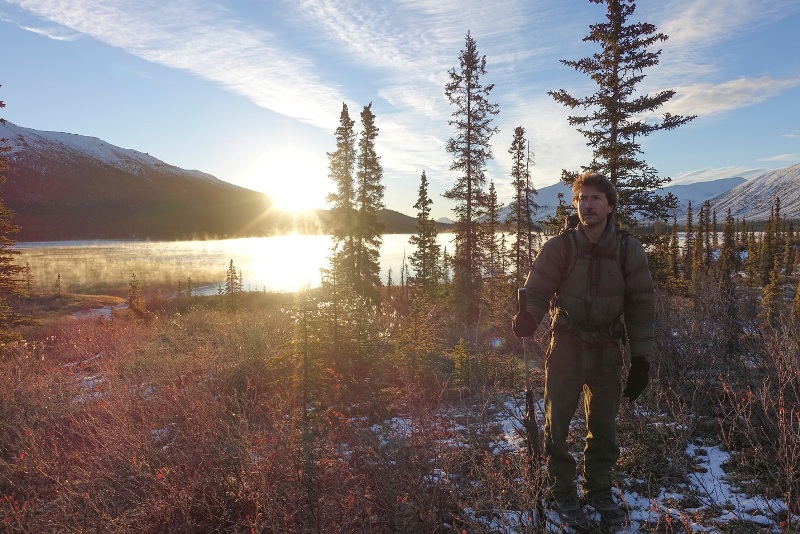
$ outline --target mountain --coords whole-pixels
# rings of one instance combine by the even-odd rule
[[[207,174],[178,168],[139,151],[120,148],[96,138],[66,133],[38,131],[7,123],[0,126],[0,138],[7,138],[12,148],[6,182],[0,189],[0,197],[16,214],[13,221],[22,229],[15,239],[22,241],[79,239],[175,239],[201,237],[231,237],[271,233],[281,222],[277,214],[270,212],[271,200],[265,195],[229,184]]]
[[[678,198],[678,207],[676,214],[678,221],[684,220],[686,216],[688,203],[691,202],[695,214],[701,204],[733,189],[738,186],[747,182],[746,178],[740,177],[731,177],[727,178],[689,184],[683,184],[665,187],[664,194],[671,193]]]
[[[684,223],[688,204],[691,201],[695,215],[703,202],[709,201],[721,221],[729,207],[734,218],[745,218],[752,221],[764,221],[768,219],[776,198],[781,198],[781,216],[788,218],[800,218],[800,163],[788,167],[771,171],[749,179],[739,176],[665,187],[658,194],[665,195],[670,192],[678,198],[678,207],[676,214],[679,223]],[[534,219],[543,220],[555,214],[559,202],[558,195],[563,193],[563,201],[571,205],[572,190],[562,182],[538,189],[534,201],[538,206]],[[501,219],[505,219],[509,210],[506,206],[501,213]]]
[[[393,210],[384,208],[379,210],[377,215],[379,220],[383,223],[385,233],[396,234],[409,234],[416,233],[416,229],[417,221],[416,217],[412,217]],[[319,222],[319,226],[323,228],[330,228],[330,214],[329,210],[316,210],[315,215]],[[450,223],[440,220],[434,222],[437,231],[450,231],[452,228],[452,221]]]
[[[48,241],[82,239],[180,239],[258,236],[287,232],[323,233],[328,226],[329,213],[326,209],[304,214],[286,213],[272,208],[270,196],[227,183],[201,171],[180,169],[139,151],[117,147],[97,138],[67,133],[42,131],[21,127],[7,122],[0,125],[0,138],[7,139],[12,149],[6,183],[0,186],[0,199],[15,212],[14,223],[22,229],[15,237],[19,241]],[[389,210],[382,210],[379,215],[389,233],[414,232],[417,219]],[[448,225],[436,225],[442,230]]]
[[[795,219],[800,218],[800,163],[791,166],[769,172],[746,182],[718,196],[711,200],[712,209],[716,210],[718,216],[723,215],[730,209],[733,218],[745,218],[749,220],[767,220],[775,203],[776,198],[780,198],[781,217]]]

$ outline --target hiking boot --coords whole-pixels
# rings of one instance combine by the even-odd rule
[[[601,523],[615,527],[623,526],[628,520],[628,515],[625,510],[621,509],[612,498],[608,497],[589,502],[589,506],[599,513],[601,519]]]
[[[556,500],[552,501],[552,508],[557,514],[562,527],[569,527],[578,530],[588,529],[591,525],[589,518],[585,514],[579,502],[575,499],[560,501]]]

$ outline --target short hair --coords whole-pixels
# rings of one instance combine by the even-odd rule
[[[593,186],[606,195],[609,205],[616,207],[618,200],[618,194],[616,189],[612,182],[604,175],[593,171],[587,171],[576,178],[572,185],[573,195],[573,206],[577,203],[580,193],[585,186]]]

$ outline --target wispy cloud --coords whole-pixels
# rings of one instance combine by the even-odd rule
[[[728,112],[733,110],[758,104],[771,98],[785,90],[800,85],[800,79],[777,80],[769,77],[756,78],[741,78],[717,84],[701,83],[689,86],[680,86],[675,88],[676,96],[669,104],[670,111],[681,114],[696,114],[703,117],[708,117]]]
[[[772,156],[758,159],[759,161],[782,162],[796,162],[800,161],[800,153],[789,153],[787,154],[780,154]]]
[[[90,36],[149,61],[190,72],[202,78],[215,82],[261,106],[319,127],[331,129],[335,127],[338,110],[345,97],[337,90],[317,77],[310,60],[282,47],[266,32],[250,27],[232,17],[230,12],[211,3],[184,0],[167,2],[152,0],[134,3],[110,3],[104,0],[56,0],[44,3],[31,0],[16,0],[21,7],[41,17]]]
[[[747,179],[751,179],[770,171],[772,169],[764,168],[755,168],[740,166],[726,166],[728,167],[710,168],[706,168],[685,172],[673,177],[671,185],[691,184],[692,183],[735,177],[741,177]]]
[[[65,32],[63,28],[53,27],[48,28],[20,25],[21,28],[27,31],[58,41],[74,41],[79,38],[79,34],[69,31]]]
[[[721,84],[726,75],[719,47],[728,42],[742,42],[763,26],[800,13],[800,2],[787,2],[783,0],[727,0],[723,2],[715,0],[672,0],[667,2],[657,3],[644,7],[647,19],[657,25],[659,31],[668,35],[669,39],[661,45],[662,51],[660,63],[646,83],[651,87],[661,88],[687,84],[687,80],[709,84]]]
[[[669,35],[671,44],[683,49],[694,49],[711,46],[732,38],[767,22],[773,22],[777,19],[800,11],[800,5],[782,0],[727,0],[723,2],[716,0],[676,0],[661,4],[662,13],[665,18],[659,25],[659,30]]]

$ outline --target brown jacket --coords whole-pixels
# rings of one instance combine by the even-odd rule
[[[538,324],[553,304],[551,329],[574,331],[586,341],[609,339],[613,324],[624,321],[632,355],[648,358],[653,353],[654,291],[646,254],[641,243],[632,237],[626,238],[625,273],[620,268],[620,235],[610,221],[598,243],[593,246],[581,229],[567,231],[547,241],[535,261],[526,281],[528,310]],[[572,244],[569,232],[574,232],[576,249],[571,252]]]

